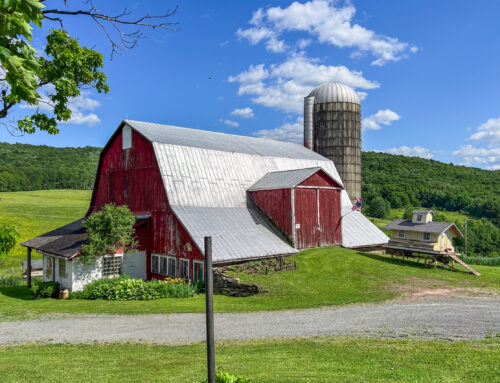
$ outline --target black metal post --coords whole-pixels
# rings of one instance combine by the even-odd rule
[[[205,255],[205,279],[206,301],[206,324],[207,346],[208,383],[215,383],[215,358],[214,335],[214,322],[213,299],[213,281],[212,258],[212,237],[204,237]]]
[[[28,247],[27,250],[27,278],[28,288],[31,288],[32,286],[32,278],[31,276],[32,272],[31,257],[31,253],[32,249]]]

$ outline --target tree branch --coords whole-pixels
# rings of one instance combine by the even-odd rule
[[[138,30],[131,32],[126,32],[121,29],[123,27],[135,26],[142,28],[161,29],[177,33],[178,29],[174,27],[179,23],[164,21],[177,13],[178,5],[172,10],[168,9],[164,15],[150,15],[149,13],[136,19],[131,20],[127,18],[131,14],[126,8],[119,14],[113,16],[99,12],[95,7],[92,0],[84,2],[90,5],[88,10],[81,9],[77,10],[63,9],[48,9],[42,10],[44,17],[48,20],[54,21],[60,24],[61,29],[64,29],[63,20],[63,16],[88,16],[103,30],[112,47],[111,58],[115,52],[121,55],[121,51],[132,49],[136,46],[138,41],[144,35]],[[119,37],[119,40],[115,39],[109,29],[115,30]]]

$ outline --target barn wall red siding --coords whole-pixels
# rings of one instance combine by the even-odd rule
[[[290,237],[292,236],[292,222],[291,199],[291,189],[275,189],[271,190],[251,191],[251,195],[258,207],[268,215],[268,216],[275,224],[279,228]]]
[[[318,247],[319,243],[317,198],[316,196],[317,192],[316,189],[311,189],[294,189],[295,215],[295,228],[296,232],[295,243],[295,247],[301,249],[305,248]]]
[[[341,221],[340,196],[341,192],[340,190],[325,189],[319,189],[320,215],[320,224],[321,230],[319,236],[319,243],[320,247],[325,246],[339,246],[342,244]]]
[[[335,187],[339,187],[340,185],[334,181],[331,177],[324,172],[320,170],[312,176],[307,179],[300,184],[302,186],[316,186]]]
[[[121,132],[116,135],[106,148],[102,156],[94,194],[92,199],[90,212],[98,211],[106,204],[112,202],[118,205],[127,205],[135,214],[151,214],[151,218],[148,223],[140,225],[136,231],[136,237],[139,243],[139,250],[147,251],[147,271],[148,279],[153,277],[164,278],[164,276],[152,275],[150,253],[161,254],[167,254],[190,259],[190,275],[192,275],[193,259],[203,260],[203,255],[170,208],[160,172],[156,160],[152,144],[136,131],[132,130],[132,148],[123,150]],[[188,242],[192,250],[188,251]]]

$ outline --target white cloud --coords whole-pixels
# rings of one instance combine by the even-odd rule
[[[296,44],[299,49],[304,49],[312,43],[312,39],[302,39],[304,38],[297,40]]]
[[[242,108],[233,110],[230,114],[244,119],[253,118],[254,116],[254,112],[252,108],[246,107],[247,108]]]
[[[403,146],[396,148],[396,147],[388,149],[387,152],[391,154],[395,154],[407,156],[412,157],[419,157],[427,159],[429,159],[433,158],[434,154],[430,150],[420,146],[414,146],[413,148],[408,146]]]
[[[476,132],[469,137],[466,141],[474,142],[478,145],[484,145],[482,146],[474,146],[470,144],[461,147],[457,150],[453,152],[453,155],[459,158],[462,165],[471,166],[478,166],[493,170],[500,170],[500,118],[495,119],[489,119],[478,127]]]
[[[341,48],[345,47],[352,48],[361,53],[370,53],[376,58],[371,64],[376,65],[383,65],[391,61],[397,61],[406,56],[408,52],[415,53],[418,49],[410,44],[400,41],[396,38],[381,35],[352,22],[356,11],[354,5],[337,6],[334,0],[313,0],[304,3],[294,2],[286,8],[272,7],[265,10],[259,9],[254,13],[250,23],[253,27],[246,29],[239,29],[236,34],[240,38],[245,38],[253,45],[257,44],[262,41],[277,40],[283,33],[296,31],[305,32],[317,38],[320,43],[327,43]],[[271,50],[268,43],[266,48]]]
[[[227,81],[239,83],[238,95],[252,95],[252,101],[257,104],[278,109],[287,112],[302,114],[303,108],[303,97],[309,93],[312,89],[321,84],[332,81],[342,82],[354,88],[371,89],[379,87],[379,83],[365,79],[361,71],[353,71],[344,66],[336,66],[320,64],[318,59],[308,58],[302,53],[293,55],[280,64],[275,64],[267,67],[263,64],[250,66],[249,69],[235,76],[230,76]]]
[[[228,126],[236,128],[237,127],[239,127],[239,123],[238,122],[227,119],[221,119],[218,121]]]
[[[457,150],[453,152],[453,155],[458,157],[462,160],[461,164],[468,166],[478,165],[487,167],[488,168],[494,170],[498,169],[500,166],[500,147],[486,148],[476,147],[472,145],[466,145],[461,147]]]
[[[286,123],[279,127],[274,129],[256,131],[253,135],[257,137],[264,138],[293,142],[302,144],[303,140],[303,118],[299,117],[296,122],[290,123]]]
[[[376,113],[362,120],[362,130],[378,130],[382,128],[381,125],[390,126],[392,122],[397,121],[401,118],[398,114],[388,109],[384,110],[380,110]],[[401,148],[407,148],[406,146]]]
[[[79,96],[69,99],[67,106],[71,110],[72,114],[71,118],[66,121],[61,121],[58,123],[67,124],[74,124],[91,126],[95,126],[101,122],[100,118],[94,113],[88,113],[89,111],[93,111],[101,105],[97,100],[91,98],[89,91],[82,91]],[[37,109],[43,112],[52,113],[54,105],[52,101],[49,99],[49,95],[55,91],[54,87],[51,85],[45,87],[39,91],[40,97],[38,106],[25,104],[20,105],[20,108],[25,109]]]
[[[468,140],[471,141],[482,142],[486,143],[489,147],[498,146],[500,145],[500,118],[495,119],[490,119],[486,122],[477,128],[478,132],[474,133]]]

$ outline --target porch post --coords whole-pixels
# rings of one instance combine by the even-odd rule
[[[32,250],[29,246],[27,249],[27,278],[28,288],[31,288],[32,286],[32,279],[31,275],[32,273],[31,256],[31,252]]]

